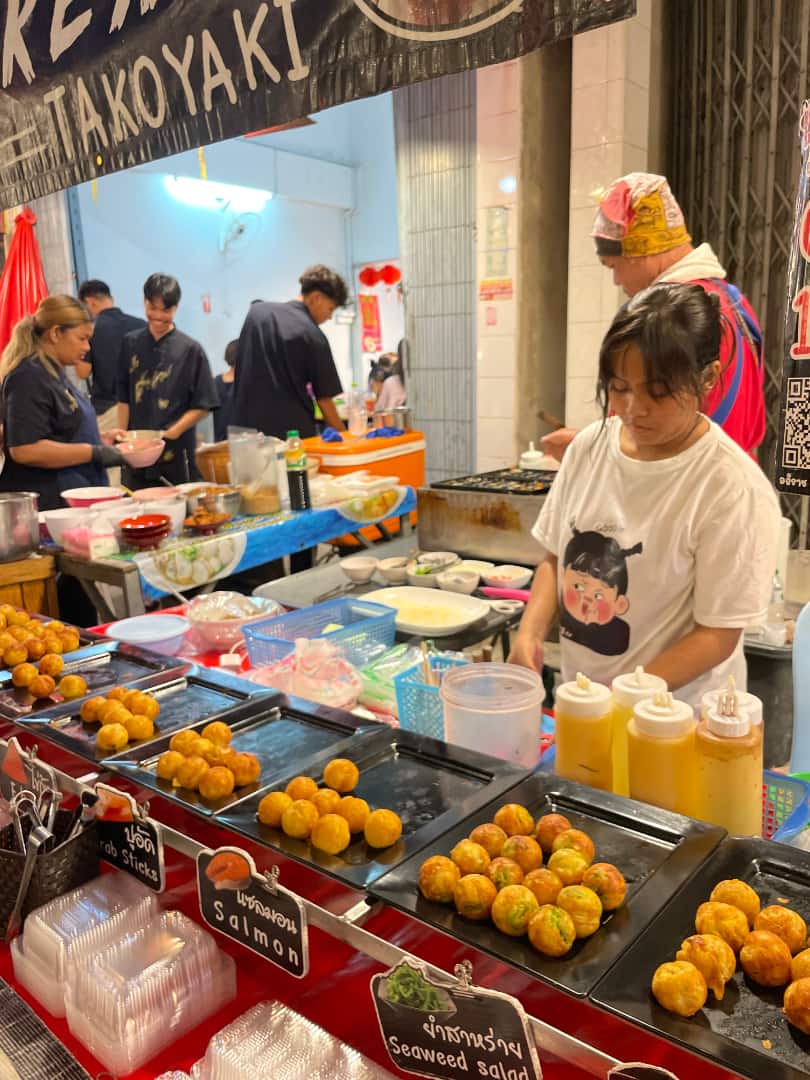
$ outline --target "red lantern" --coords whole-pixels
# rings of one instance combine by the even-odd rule
[[[401,271],[396,267],[390,264],[386,264],[382,269],[380,276],[385,285],[392,286],[400,282],[401,278]]]
[[[378,284],[380,280],[380,275],[378,271],[372,267],[368,266],[362,269],[358,276],[361,283],[367,288],[371,288]]]

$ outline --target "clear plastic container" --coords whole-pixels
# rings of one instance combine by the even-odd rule
[[[448,742],[516,763],[527,768],[533,768],[539,760],[542,705],[546,692],[540,677],[535,671],[507,664],[487,663],[464,666],[449,672],[443,678],[440,693],[444,705],[445,737]]]
[[[393,1075],[282,1003],[264,1002],[254,1007],[212,1038],[203,1059],[192,1068],[192,1080],[254,1080],[265,1078],[276,1080],[393,1080]]]
[[[555,697],[555,772],[560,776],[605,791],[611,791],[613,784],[611,693],[606,686],[592,681],[584,674],[578,672],[576,679],[558,686]]]
[[[126,873],[104,875],[36,909],[27,916],[24,935],[13,942],[12,957],[16,978],[55,1016],[65,1016],[65,980],[70,969],[85,958],[95,956],[123,935],[146,926],[160,912],[156,894]]]
[[[71,1033],[112,1072],[128,1075],[236,996],[235,963],[219,950],[211,935],[178,911],[167,911],[156,917],[147,927],[128,934],[94,957],[89,957],[68,971],[65,1000],[67,1020]]]

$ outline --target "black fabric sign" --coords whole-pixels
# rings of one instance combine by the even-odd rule
[[[164,887],[164,870],[162,838],[158,826],[149,819],[138,819],[130,822],[98,821],[99,847],[100,857],[110,864],[128,873],[156,892],[162,892]]]
[[[225,139],[287,123],[331,106],[439,76],[513,59],[545,44],[634,14],[634,0],[249,0],[6,0],[0,62],[0,209],[106,174]]]
[[[305,977],[309,969],[308,934],[305,910],[299,897],[278,885],[270,885],[259,877],[252,858],[240,848],[225,847],[200,852],[197,859],[197,882],[201,915],[210,926],[265,958],[297,978]]]
[[[441,1080],[459,1080],[473,1076],[495,1080],[541,1080],[541,1068],[525,1013],[517,1000],[504,994],[475,987],[440,985],[430,978],[423,967],[404,961],[388,972],[374,976],[371,981],[372,994],[386,1050],[394,1064],[403,1071]]]
[[[788,286],[780,409],[774,479],[776,490],[785,493],[810,495],[810,173],[810,101],[804,101],[801,122],[801,165],[787,278]]]

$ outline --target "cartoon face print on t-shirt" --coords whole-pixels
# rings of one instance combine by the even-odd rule
[[[630,625],[622,618],[629,611],[627,558],[643,551],[641,542],[630,549],[622,549],[615,539],[594,531],[579,532],[574,528],[572,537],[565,549],[562,574],[560,627],[562,636],[601,655],[618,656],[627,651],[630,641]]]

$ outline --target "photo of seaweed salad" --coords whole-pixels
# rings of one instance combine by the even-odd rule
[[[456,1012],[456,1007],[451,997],[445,990],[429,981],[422,971],[406,962],[402,962],[386,977],[378,983],[378,995],[381,1000],[394,1007],[404,1007],[427,1013],[438,1013],[450,1015]]]

